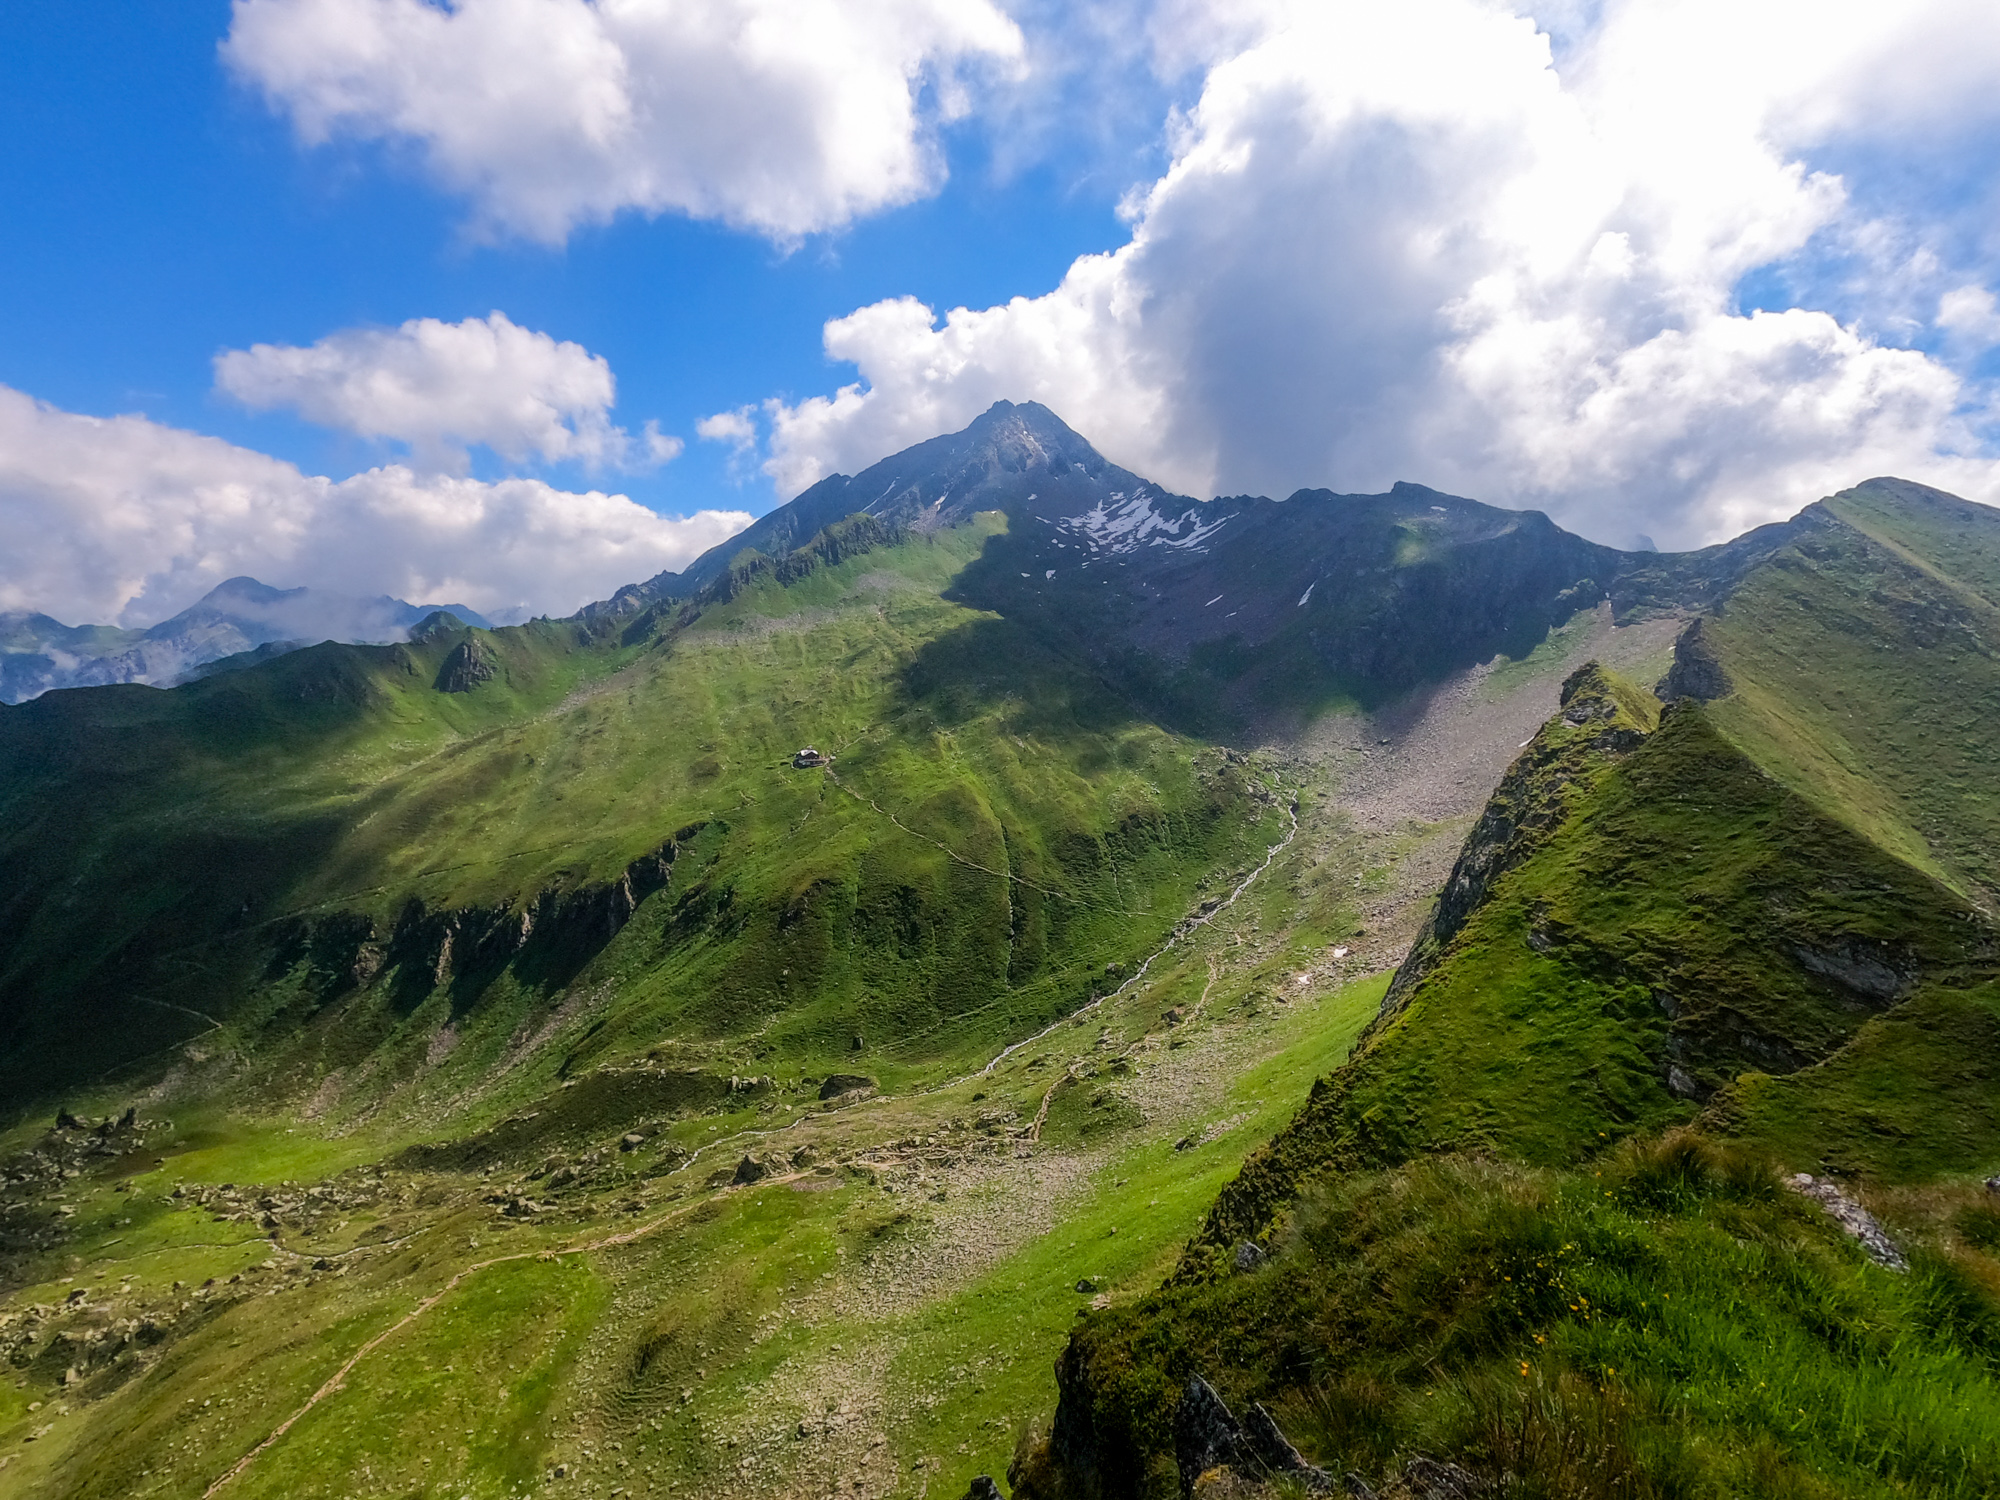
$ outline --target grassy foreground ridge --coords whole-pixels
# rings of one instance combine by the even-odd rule
[[[1464,1481],[1523,1495],[1976,1495],[1999,1485],[2000,1262],[1994,1258],[2000,1201],[1981,1181],[2000,1167],[2000,945],[1991,914],[1989,784],[1967,770],[1992,754],[1992,513],[1913,486],[1879,482],[1808,510],[1785,546],[1683,636],[1660,701],[1595,666],[1565,683],[1563,710],[1524,748],[1467,841],[1435,910],[1350,1063],[1318,1082],[1303,1109],[1223,1192],[1162,1291],[1082,1326],[1065,1355],[1054,1432],[1016,1466],[1023,1494],[1115,1496],[1179,1493],[1172,1416],[1187,1378],[1200,1373],[1234,1402],[1263,1401],[1308,1454],[1331,1471],[1422,1494],[1423,1460],[1455,1464]],[[1910,1264],[1877,1267],[1790,1178],[1802,1172],[1873,1208]]]

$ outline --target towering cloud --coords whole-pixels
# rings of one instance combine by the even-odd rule
[[[236,0],[225,57],[315,144],[339,137],[417,143],[436,176],[473,200],[483,227],[559,243],[576,224],[604,221],[622,210],[679,211],[789,240],[919,196],[944,176],[931,127],[966,111],[968,66],[1013,66],[1023,50],[1019,30],[990,0],[451,0]]]
[[[1666,546],[1702,543],[1884,470],[2000,499],[1975,427],[1990,398],[1967,374],[1996,335],[1976,199],[1937,193],[1948,223],[1863,190],[1870,150],[1946,164],[1989,141],[2000,121],[2000,32],[1985,7],[1944,0],[1905,5],[1608,1],[1555,45],[1534,20],[1483,0],[1302,0],[1234,8],[1164,6],[1153,21],[1160,56],[1201,60],[1200,99],[1174,124],[1172,164],[1133,201],[1129,243],[1079,260],[1048,294],[944,315],[905,297],[874,304],[826,325],[826,351],[861,377],[832,395],[764,403],[768,468],[782,493],[968,419],[998,396],[1044,400],[1126,465],[1193,492],[1379,487],[1400,476],[1551,511],[1564,523],[1618,542],[1644,529]],[[1742,288],[1754,276],[1787,293],[1764,311],[1745,309]]]

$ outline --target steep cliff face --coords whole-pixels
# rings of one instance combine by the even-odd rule
[[[669,886],[681,842],[699,835],[705,826],[697,824],[630,864],[615,881],[549,886],[509,903],[432,909],[419,899],[410,900],[392,923],[383,924],[364,912],[336,911],[284,919],[262,935],[268,946],[267,971],[274,976],[297,970],[324,1000],[383,979],[406,1005],[439,987],[452,990],[455,1009],[465,1009],[509,967],[546,989],[566,982],[625,927],[644,900]]]
[[[1655,692],[1663,704],[1686,700],[1709,702],[1724,698],[1734,691],[1734,684],[1722,662],[1711,635],[1706,631],[1704,617],[1695,617],[1684,629],[1676,641],[1672,666],[1656,687]]]

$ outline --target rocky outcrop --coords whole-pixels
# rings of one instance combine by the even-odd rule
[[[1656,695],[1665,703],[1687,700],[1706,702],[1725,697],[1734,691],[1734,683],[1720,661],[1712,637],[1704,630],[1704,619],[1698,616],[1684,628],[1675,642],[1673,664],[1655,688]]]
[[[278,973],[306,963],[330,993],[369,985],[386,972],[405,999],[465,979],[492,974],[508,964],[539,966],[556,980],[571,974],[620,932],[646,898],[668,886],[680,841],[699,829],[690,828],[628,865],[615,879],[602,883],[547,887],[513,903],[433,909],[413,899],[386,931],[366,915],[342,911],[280,924],[268,967]]]
[[[1819,1203],[1844,1231],[1858,1242],[1871,1259],[1892,1270],[1907,1271],[1909,1261],[1876,1217],[1833,1182],[1824,1178],[1818,1179],[1800,1172],[1787,1179],[1787,1187]]]
[[[1173,1429],[1182,1500],[1190,1500],[1202,1475],[1223,1466],[1246,1478],[1285,1477],[1312,1493],[1331,1493],[1334,1484],[1330,1475],[1305,1461],[1261,1404],[1252,1402],[1240,1422],[1211,1386],[1199,1374],[1189,1378],[1175,1412]]]
[[[878,1081],[866,1075],[836,1073],[828,1076],[820,1086],[819,1095],[820,1100],[832,1100],[848,1094],[875,1090]]]
[[[491,647],[475,635],[469,635],[446,655],[438,670],[434,684],[438,691],[453,694],[468,692],[497,676],[500,670],[497,658]]]
[[[1910,956],[1893,951],[1888,945],[1851,936],[1836,943],[1815,946],[1799,943],[1792,944],[1792,954],[1807,971],[1830,982],[1863,1006],[1870,1009],[1887,1007],[1900,999],[1916,984],[1919,968]]]

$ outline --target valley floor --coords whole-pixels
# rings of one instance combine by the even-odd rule
[[[1297,827],[1263,869],[1217,872],[1216,905],[1117,993],[967,1076],[904,1094],[819,1098],[818,1079],[774,1078],[648,1139],[615,1138],[534,1174],[426,1166],[384,1122],[329,1136],[309,1122],[179,1112],[170,1099],[141,1101],[132,1127],[19,1132],[5,1197],[14,1254],[0,1320],[0,1493],[55,1496],[911,1496],[958,1498],[976,1473],[1001,1473],[1023,1434],[1049,1420],[1052,1366],[1079,1312],[1152,1290],[1246,1154],[1284,1124],[1371,1018],[1470,822],[1515,751],[1551,711],[1562,675],[1591,655],[1640,677],[1665,668],[1675,620],[1613,630],[1607,613],[1580,616],[1527,661],[1484,667],[1380,715],[1331,717],[1251,758],[1284,805],[1297,793]]]

